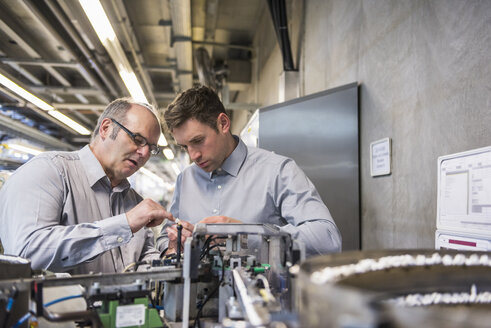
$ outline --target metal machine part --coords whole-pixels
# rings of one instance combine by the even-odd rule
[[[5,327],[12,327],[28,309],[28,299],[29,295],[28,291],[19,290],[16,286],[12,285],[13,286],[5,286],[0,288],[0,323],[3,323]],[[29,278],[32,274],[30,265],[30,261],[14,256],[0,255],[0,282],[2,279],[25,278]]]
[[[302,301],[297,303],[301,327],[393,327],[399,328],[432,327],[482,327],[489,326],[491,304],[482,302],[491,299],[491,254],[449,251],[420,250],[379,251],[350,252],[313,258],[302,262],[298,279],[298,292]]]
[[[293,281],[288,269],[304,258],[304,247],[278,228],[270,225],[240,224],[197,224],[192,237],[186,240],[183,254],[164,257],[138,269],[144,271],[109,274],[96,274],[65,276],[45,274],[33,277],[27,261],[28,272],[23,280],[8,276],[0,280],[0,299],[8,299],[11,290],[28,296],[22,302],[18,301],[14,304],[24,306],[11,325],[18,323],[20,317],[27,318],[24,325],[38,317],[52,322],[71,321],[82,327],[89,325],[93,327],[133,326],[152,327],[186,327],[193,326],[234,327],[248,326],[255,327],[273,327],[280,317],[294,320],[292,295]],[[43,298],[44,287],[59,287],[81,285],[81,295],[62,295],[61,299],[70,299],[74,296],[84,298],[87,306],[71,312],[56,312],[49,309],[50,303]]]
[[[241,326],[246,322],[251,326],[268,327],[273,321],[271,314],[290,313],[292,309],[292,289],[293,282],[289,273],[290,266],[304,259],[304,245],[291,239],[290,235],[271,225],[243,224],[196,224],[193,237],[187,239],[185,244],[183,266],[182,323],[185,328],[192,320],[199,326],[201,320],[216,327],[230,327]],[[164,298],[163,306],[167,309],[180,302],[176,297]],[[177,319],[172,312],[170,316],[166,315],[169,320]],[[197,271],[198,267],[202,269],[203,274],[199,275]],[[166,285],[175,284],[167,281]]]
[[[92,274],[69,277],[58,277],[54,275],[44,275],[21,279],[10,279],[0,280],[0,290],[6,290],[13,287],[20,292],[31,294],[31,310],[27,311],[29,300],[15,302],[25,307],[25,313],[20,314],[33,318],[41,317],[53,322],[74,321],[81,326],[89,325],[93,327],[111,327],[117,318],[117,308],[121,306],[136,306],[144,311],[145,323],[139,326],[148,327],[158,327],[163,325],[157,311],[150,311],[148,304],[152,302],[152,287],[161,282],[175,279],[182,276],[182,269],[171,266],[152,268],[145,272],[134,272],[111,274]],[[85,290],[83,297],[88,301],[89,307],[85,310],[81,311],[57,313],[49,310],[43,299],[43,288],[50,286],[72,286],[81,285]],[[24,324],[26,327],[27,320]]]
[[[241,224],[209,225],[196,224],[193,236],[186,240],[180,264],[175,258],[156,260],[142,272],[87,275],[68,277],[41,276],[21,279],[3,278],[0,282],[0,299],[5,299],[13,292],[31,294],[31,316],[45,318],[49,321],[75,321],[81,326],[105,327],[131,325],[147,327],[283,327],[287,328],[308,327],[347,327],[360,328],[379,327],[402,328],[425,327],[488,327],[491,317],[491,253],[471,253],[453,251],[409,250],[349,252],[312,258],[303,261],[303,246],[274,226]],[[43,287],[81,285],[88,308],[80,311],[57,313],[50,311],[43,297]]]

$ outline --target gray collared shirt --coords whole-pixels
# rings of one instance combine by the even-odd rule
[[[176,217],[194,224],[206,217],[221,215],[237,219],[245,223],[267,223],[277,225],[297,239],[305,242],[307,256],[341,251],[341,237],[328,209],[321,199],[314,185],[292,159],[258,148],[247,147],[238,137],[233,136],[240,141],[232,153],[216,171],[207,173],[193,163],[178,176],[170,211]],[[163,250],[169,245],[165,227],[170,223],[166,223],[157,241],[159,249]]]
[[[100,163],[87,145],[82,150],[71,152],[48,152],[38,155],[15,171],[0,190],[0,237],[6,254],[17,255],[31,260],[33,269],[47,269],[53,271],[68,271],[72,273],[105,272],[121,272],[127,266],[136,261],[158,257],[158,252],[154,247],[152,230],[144,228],[133,235],[128,224],[125,214],[143,199],[130,186],[126,179],[113,189]]]

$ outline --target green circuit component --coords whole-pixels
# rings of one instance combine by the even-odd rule
[[[133,305],[137,305],[141,304],[145,307],[144,322],[140,322],[140,324],[132,326],[125,326],[123,327],[131,328],[135,327],[152,328],[163,327],[162,321],[156,309],[152,308],[148,308],[148,302],[149,302],[147,297],[143,297],[141,298],[135,298]],[[104,328],[111,328],[116,327],[116,322],[117,310],[119,306],[126,306],[129,304],[120,305],[120,301],[116,300],[106,301],[102,308],[98,310],[100,319],[102,323]]]
[[[263,273],[268,270],[270,269],[270,265],[268,264],[260,264],[262,265],[258,267],[254,267],[253,270],[254,273]]]

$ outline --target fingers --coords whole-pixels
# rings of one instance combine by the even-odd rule
[[[194,229],[194,225],[193,225],[188,222],[184,221],[180,221],[180,225],[181,224],[183,228],[181,231],[181,249],[183,249],[185,240],[189,237],[191,237]],[[167,236],[168,234],[169,244],[169,248],[177,249],[177,242],[178,236],[177,225],[173,225],[171,226],[166,228]]]
[[[241,223],[241,221],[239,220],[224,216],[210,216],[212,217],[208,217],[201,220],[200,223],[210,224],[213,223]]]
[[[150,199],[145,199],[137,205],[132,209],[126,213],[126,217],[131,230],[134,233],[138,231],[145,226],[150,227],[154,227],[159,225],[166,219],[175,220],[171,213],[167,212],[163,207],[154,201]]]
[[[162,208],[161,207],[159,208],[149,212],[148,215],[148,222],[147,227],[154,227],[159,225],[165,220],[163,219],[168,219],[174,222],[174,218],[171,213],[170,213],[166,211]]]
[[[183,231],[186,230],[186,231],[190,231],[192,233],[194,229],[194,225],[186,221],[182,221],[181,219],[180,223],[183,227]]]
[[[171,226],[166,228],[167,234],[168,232],[169,240],[171,240],[174,236],[176,240],[177,238],[177,225],[173,225]],[[191,237],[193,232],[194,227],[191,223],[187,225],[193,227],[193,229],[186,228],[185,229],[184,224],[181,233],[182,238],[184,239],[188,237]],[[172,238],[171,236],[172,234]]]

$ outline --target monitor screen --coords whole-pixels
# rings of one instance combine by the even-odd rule
[[[482,235],[491,235],[491,147],[486,147],[461,153],[444,156],[439,158],[438,165],[438,195],[437,228],[441,229],[471,233]]]

